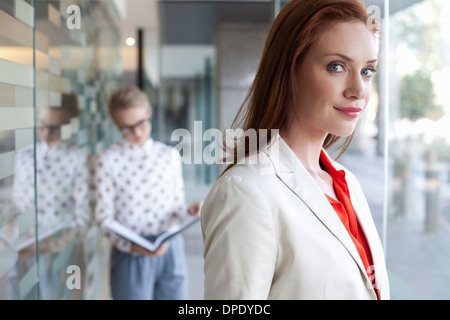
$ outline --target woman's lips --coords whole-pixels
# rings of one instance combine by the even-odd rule
[[[342,108],[338,107],[334,107],[336,110],[342,113],[351,118],[357,118],[361,112],[362,110],[362,108],[348,107],[344,107]]]

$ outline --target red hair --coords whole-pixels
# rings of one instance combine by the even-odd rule
[[[295,90],[295,70],[303,60],[308,51],[322,34],[333,24],[339,22],[360,21],[366,24],[369,18],[367,11],[363,4],[357,0],[292,0],[284,6],[274,21],[268,35],[257,72],[254,80],[243,103],[240,108],[233,122],[232,127],[238,127],[244,130],[255,129],[258,135],[259,129],[267,129],[267,137],[269,145],[272,137],[270,135],[271,129],[286,130],[290,125]],[[341,138],[330,134],[326,137],[323,147],[328,148],[337,142]],[[353,133],[343,144],[340,156],[349,146]],[[235,154],[235,160],[227,169],[231,168],[238,160]],[[246,146],[245,155],[249,156],[250,151]]]

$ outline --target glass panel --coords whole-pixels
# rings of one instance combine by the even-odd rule
[[[96,276],[108,265],[109,245],[101,236],[91,218],[91,209],[94,203],[90,193],[90,180],[91,164],[96,153],[110,143],[112,135],[105,107],[106,99],[120,81],[120,62],[119,35],[112,3],[84,0],[73,1],[76,10],[67,12],[68,1],[60,0],[1,0],[0,5],[0,294],[0,299],[91,299],[108,298],[108,278]]]
[[[215,178],[214,167],[205,164],[202,151],[207,144],[203,142],[203,135],[206,130],[216,127],[215,119],[214,82],[214,57],[215,51],[213,46],[207,46],[195,45],[177,46],[165,45],[162,50],[162,73],[161,104],[158,115],[159,121],[158,133],[161,141],[175,146],[180,142],[187,142],[178,140],[175,129],[187,129],[190,133],[190,137],[184,137],[190,140],[190,146],[181,150],[184,174],[187,187],[190,191],[194,186],[200,187],[209,183]]]
[[[421,1],[405,1],[405,6],[391,16],[391,53],[392,65],[390,77],[391,81],[390,122],[390,155],[389,160],[390,172],[390,195],[387,233],[387,259],[392,284],[392,295],[394,299],[450,299],[448,287],[450,276],[447,261],[447,253],[450,247],[450,178],[450,142],[449,119],[450,105],[447,74],[450,68],[449,40],[450,24],[448,18],[450,14],[450,2],[443,0],[423,0]]]
[[[34,150],[32,130],[34,126],[33,93],[33,30],[30,24],[30,13],[33,9],[28,2],[8,0],[1,2],[0,9],[0,157],[0,299],[31,299],[37,297],[37,271],[34,228],[35,222],[34,189],[29,187],[34,181],[34,161],[32,157],[25,161],[23,154],[33,155]],[[23,159],[29,169],[25,172],[19,168]]]
[[[92,299],[103,290],[95,287],[99,283],[92,280],[93,269],[87,266],[110,251],[99,248],[99,238],[94,236],[98,232],[92,218],[92,201],[90,191],[90,177],[92,157],[108,143],[102,124],[107,119],[104,99],[118,83],[120,67],[119,60],[118,33],[104,4],[96,1],[77,1],[80,15],[75,11],[71,11],[67,14],[68,1],[37,1],[36,6],[36,115],[36,195],[39,248],[39,291],[41,299]],[[94,237],[94,241],[88,241],[89,237]]]

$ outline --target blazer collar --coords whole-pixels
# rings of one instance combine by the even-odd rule
[[[283,139],[278,135],[266,152],[272,163],[276,176],[306,204],[316,216],[341,243],[347,250],[357,264],[366,279],[368,287],[372,284],[368,277],[363,263],[350,236],[323,192],[295,154]],[[362,210],[358,202],[354,200],[351,186],[349,185],[353,205],[360,224],[365,232],[370,248],[374,241],[370,235],[373,230],[368,230],[367,224],[370,224],[368,219],[369,213]],[[334,166],[334,160],[330,159]],[[343,169],[340,165],[337,169]],[[329,157],[327,153],[325,151],[326,156]]]

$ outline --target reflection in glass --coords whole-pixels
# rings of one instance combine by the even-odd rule
[[[94,200],[88,193],[88,165],[94,156],[114,140],[114,131],[104,107],[107,98],[121,81],[120,31],[117,24],[119,12],[114,1],[61,1],[0,0],[0,299],[94,299],[108,297],[107,279],[98,276],[107,263],[109,248],[94,225],[89,220]],[[70,29],[67,24],[69,16],[67,9],[70,5],[79,6],[81,13],[81,29]],[[80,268],[81,288],[69,289],[67,268],[74,265]],[[37,245],[42,256],[36,252]]]
[[[35,187],[33,181],[36,173],[36,195],[38,235],[40,281],[39,286],[42,299],[61,298],[64,286],[60,278],[56,276],[57,272],[66,270],[53,270],[52,263],[57,255],[72,241],[74,236],[86,230],[89,224],[90,214],[88,193],[89,185],[89,173],[87,153],[73,143],[72,139],[63,139],[62,134],[64,127],[70,126],[70,118],[78,116],[78,109],[76,95],[72,94],[63,94],[62,107],[47,107],[39,108],[37,114],[37,125],[38,141],[35,147],[35,153],[32,146],[16,153],[15,173],[13,198],[19,215],[34,209],[35,201]],[[19,260],[11,281],[15,286],[17,277],[21,278],[20,274],[34,263],[35,237],[34,230],[31,229],[22,243],[19,247]],[[36,163],[36,172],[33,170]]]

